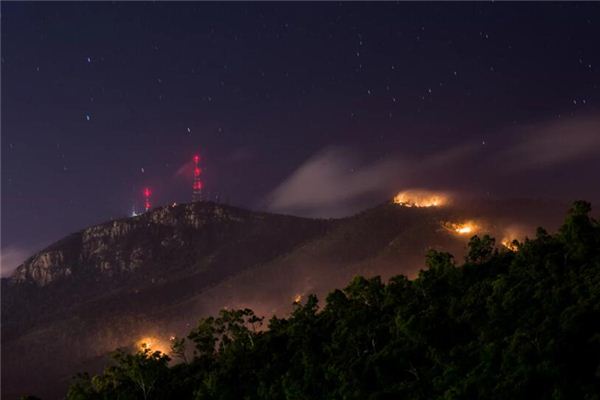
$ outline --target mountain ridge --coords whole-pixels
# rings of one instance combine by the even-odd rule
[[[556,223],[560,222],[565,208],[554,205],[545,208],[536,203],[517,202],[508,204],[485,201],[474,204],[462,203],[440,208],[407,208],[388,202],[346,218],[323,220],[256,212],[209,202],[162,207],[137,217],[121,219],[93,226],[65,237],[28,259],[9,280],[2,279],[3,383],[3,398],[15,398],[26,389],[21,382],[32,367],[41,370],[37,381],[28,383],[32,391],[54,399],[68,383],[68,378],[87,363],[94,369],[92,360],[100,360],[112,349],[133,343],[138,338],[149,333],[162,337],[186,331],[199,316],[212,314],[224,307],[249,306],[262,315],[285,314],[290,310],[294,297],[314,293],[321,295],[346,283],[355,275],[390,277],[400,273],[413,277],[424,265],[424,255],[429,248],[448,250],[460,257],[464,252],[467,237],[456,235],[441,226],[442,221],[459,221],[471,218],[487,220],[491,231],[504,224],[508,216],[532,215],[528,224],[554,225],[547,217],[556,215]],[[52,366],[37,356],[48,352],[59,355],[64,362],[60,367]],[[55,256],[40,256],[46,251]],[[55,268],[51,276],[43,274]]]
[[[114,241],[106,243],[102,240],[97,239],[118,239],[124,236],[137,233],[145,227],[150,228],[179,226],[196,229],[211,228],[211,223],[217,222],[240,222],[251,219],[258,220],[268,215],[298,221],[324,221],[292,216],[252,212],[235,207],[209,202],[199,202],[193,203],[160,207],[138,216],[113,220],[92,226],[71,234],[39,251],[30,257],[14,271],[9,280],[18,283],[29,282],[40,286],[44,286],[57,279],[69,276],[75,271],[70,266],[57,270],[48,267],[66,264],[91,263],[93,267],[109,275],[136,269],[149,260],[142,258],[141,246],[134,248],[128,258],[117,263],[116,269],[102,256],[106,246],[118,244]],[[160,244],[165,246],[182,244],[180,235],[186,232],[175,232],[176,236],[164,239]],[[81,247],[79,260],[68,253],[69,247]],[[167,243],[169,239],[180,243]]]

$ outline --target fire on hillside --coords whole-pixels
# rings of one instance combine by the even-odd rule
[[[474,234],[480,231],[481,227],[477,223],[473,221],[465,221],[460,223],[450,222],[446,222],[442,223],[442,227],[447,230],[453,233],[460,235],[465,235]]]
[[[401,191],[394,197],[393,201],[394,203],[404,207],[415,207],[419,208],[424,207],[437,207],[446,205],[449,201],[449,196],[443,193],[417,189],[411,189],[409,190]]]
[[[152,352],[158,351],[164,354],[168,354],[170,351],[170,347],[171,347],[170,343],[166,341],[153,336],[145,336],[136,342],[136,348],[140,351],[144,351],[148,350]],[[170,340],[174,340],[174,337],[171,337]]]

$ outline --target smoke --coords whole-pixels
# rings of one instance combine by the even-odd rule
[[[339,148],[328,148],[319,152],[310,158],[294,172],[268,196],[268,208],[273,211],[278,212],[292,213],[315,217],[344,215],[354,209],[357,201],[362,196],[377,192],[384,188],[392,181],[402,179],[402,162],[398,160],[386,159],[363,165],[358,165],[356,158],[350,151]]]
[[[32,253],[29,249],[27,249],[15,246],[7,246],[0,249],[0,275],[3,277],[7,277],[11,275],[15,269],[25,261]]]
[[[600,157],[600,117],[584,117],[571,119],[563,121],[543,123],[527,127],[517,132],[518,136],[510,148],[498,154],[496,160],[507,166],[508,171],[513,172],[517,170],[549,168],[575,160],[581,161],[593,157]]]
[[[397,154],[369,163],[362,163],[355,153],[343,148],[331,147],[323,149],[308,159],[266,197],[267,208],[271,211],[310,217],[339,217],[348,215],[392,197],[401,190],[413,187],[453,193],[453,197],[462,195],[477,196],[487,195],[492,192],[506,196],[562,196],[559,186],[568,187],[571,195],[593,199],[599,195],[582,175],[579,168],[564,168],[570,163],[585,162],[591,171],[597,163],[600,168],[600,117],[585,116],[558,121],[544,122],[496,133],[495,137],[502,137],[503,141],[491,141],[487,144],[469,142],[459,143],[447,149],[418,157],[413,155]],[[561,172],[561,182],[557,181],[556,172]]]
[[[391,198],[399,189],[417,185],[422,186],[425,181],[436,186],[429,177],[451,166],[458,166],[474,151],[471,145],[460,145],[443,151],[430,154],[420,158],[403,155],[392,156],[369,163],[361,163],[357,156],[349,150],[337,147],[326,148],[311,157],[298,168],[283,182],[266,197],[269,211],[313,217],[338,217],[348,215],[361,209],[372,203],[373,199]]]

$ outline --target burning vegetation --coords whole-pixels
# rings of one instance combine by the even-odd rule
[[[518,249],[518,244],[517,240],[513,239],[504,238],[501,242],[502,246],[511,251],[516,252]]]
[[[446,194],[439,192],[435,192],[424,190],[411,189],[400,192],[393,199],[394,203],[404,207],[437,207],[446,205],[450,199]]]
[[[136,342],[136,346],[138,350],[143,351],[148,350],[152,352],[158,351],[164,354],[168,354],[170,351],[170,344],[158,338],[150,336],[142,338]]]
[[[519,225],[512,225],[507,227],[503,230],[502,235],[501,245],[505,248],[511,251],[516,252],[520,246],[520,242],[526,238],[528,230],[525,226]]]
[[[445,222],[442,224],[443,228],[449,231],[459,235],[465,235],[474,234],[480,231],[481,227],[473,221],[464,221],[466,222],[459,223],[449,222]]]

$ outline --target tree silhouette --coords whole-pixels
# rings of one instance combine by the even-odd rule
[[[114,353],[114,364],[97,376],[79,375],[68,391],[67,399],[161,399],[184,398],[207,399],[499,399],[600,399],[600,224],[590,217],[591,205],[585,202],[575,202],[556,235],[539,228],[535,238],[527,239],[514,251],[497,251],[494,239],[488,236],[471,238],[465,264],[457,265],[449,253],[430,251],[426,257],[426,267],[414,281],[399,275],[384,283],[378,278],[355,277],[345,289],[330,292],[321,308],[315,295],[308,296],[304,303],[295,303],[293,311],[288,318],[272,318],[265,329],[261,329],[262,320],[250,310],[222,310],[218,317],[202,318],[187,337],[173,340],[173,354],[184,362],[169,364],[169,357],[158,352]],[[184,357],[187,341],[194,345],[194,356],[189,360]]]

